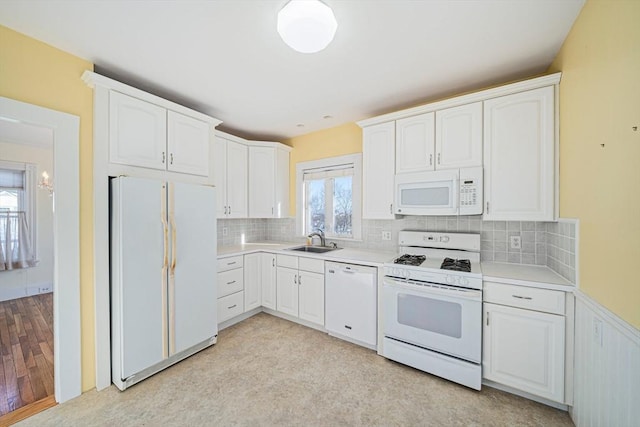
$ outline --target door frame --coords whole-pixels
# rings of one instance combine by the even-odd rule
[[[80,117],[4,97],[0,97],[0,118],[46,127],[53,130],[54,190],[54,217],[53,221],[54,241],[53,314],[54,326],[54,382],[56,402],[62,403],[80,395],[82,374],[81,351],[80,278],[80,243],[79,220],[80,211],[79,196],[79,131]]]

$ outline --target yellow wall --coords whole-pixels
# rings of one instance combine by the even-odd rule
[[[93,91],[81,81],[80,76],[84,70],[93,70],[93,64],[2,26],[0,26],[0,95],[9,98],[80,116],[80,273],[81,286],[82,391],[95,387],[94,304],[93,279],[93,187],[92,170],[93,144],[92,140],[93,112]]]
[[[325,130],[319,131],[293,138],[283,142],[293,148],[290,157],[290,214],[295,217],[296,211],[296,164],[300,162],[357,153],[362,153],[362,130],[356,123],[349,123],[340,126]]]
[[[562,217],[580,218],[580,287],[586,293],[635,327],[640,329],[640,281],[637,270],[640,251],[640,0],[588,0],[549,71],[563,71],[560,88],[560,212]],[[632,126],[639,126],[638,131],[633,131]]]

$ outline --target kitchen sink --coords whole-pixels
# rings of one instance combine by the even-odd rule
[[[300,247],[295,247],[286,249],[286,250],[302,252],[315,253],[323,253],[341,249],[341,248],[328,247],[324,246],[298,246]]]

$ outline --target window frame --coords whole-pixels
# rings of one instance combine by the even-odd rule
[[[296,163],[296,228],[298,235],[304,237],[314,230],[305,230],[306,223],[304,174],[305,170],[328,168],[349,165],[353,165],[352,186],[352,237],[328,235],[327,239],[335,240],[358,241],[362,240],[362,153],[358,153]]]
[[[39,259],[37,240],[37,218],[36,191],[37,191],[35,175],[37,168],[37,164],[10,161],[4,160],[0,160],[0,169],[14,170],[23,171],[25,175],[24,187],[22,197],[22,206],[21,210],[25,212],[25,216],[28,222],[31,240],[31,246],[35,260]]]

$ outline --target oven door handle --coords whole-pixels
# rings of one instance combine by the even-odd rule
[[[432,287],[428,285],[423,285],[416,282],[408,282],[411,283],[415,283],[415,285],[407,285],[403,282],[385,279],[384,282],[383,287],[391,290],[399,290],[408,291],[412,294],[417,296],[424,295],[430,295],[443,296],[456,299],[462,299],[476,301],[482,301],[482,293],[480,290],[470,289],[448,289],[441,287]]]

